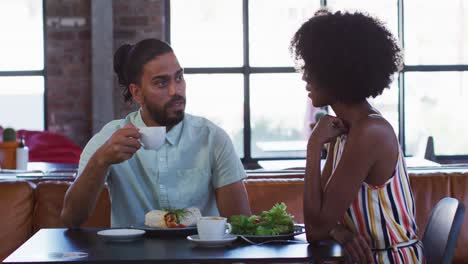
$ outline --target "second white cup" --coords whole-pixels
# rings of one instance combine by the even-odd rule
[[[166,127],[162,126],[154,126],[152,127],[138,127],[140,135],[141,133],[140,141],[144,149],[151,150],[155,150],[159,148],[165,142],[166,132]]]
[[[215,216],[208,216],[204,217],[200,217],[197,222],[197,229],[200,240],[219,240],[224,238],[226,234],[230,234],[232,230],[231,224],[227,222],[227,218],[223,217]]]

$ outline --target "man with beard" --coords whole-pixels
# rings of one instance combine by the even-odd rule
[[[123,94],[125,101],[135,100],[140,107],[138,111],[131,113],[124,119],[111,121],[88,142],[81,156],[77,177],[66,193],[61,218],[67,227],[78,227],[85,222],[94,208],[99,194],[105,183],[107,183],[111,198],[111,227],[125,227],[142,223],[147,212],[156,209],[178,209],[192,207],[198,207],[203,215],[221,215],[227,217],[237,214],[250,215],[250,209],[245,188],[241,180],[247,176],[227,134],[220,128],[206,119],[184,113],[186,100],[185,96],[186,86],[182,69],[171,47],[165,42],[155,39],[145,39],[134,45],[125,44],[118,49],[114,55],[114,69],[123,88]],[[139,127],[165,125],[167,132],[164,144],[156,150],[141,149]]]

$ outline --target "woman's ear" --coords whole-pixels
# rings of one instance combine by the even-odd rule
[[[129,90],[132,95],[134,100],[141,106],[143,102],[143,99],[142,92],[139,86],[133,83],[132,82],[129,86]]]

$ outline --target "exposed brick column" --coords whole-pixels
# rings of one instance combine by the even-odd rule
[[[68,137],[83,148],[92,135],[91,66],[91,9],[90,0],[46,0],[46,27],[47,101],[48,113],[47,120],[48,130],[59,133]],[[114,51],[123,43],[134,43],[145,38],[164,38],[164,0],[113,0],[113,6],[114,38],[113,43]],[[120,88],[114,75],[114,108],[115,118],[122,118],[130,111],[136,109],[135,105],[130,106],[124,103]]]
[[[90,25],[90,0],[46,0],[46,34],[47,98],[48,115],[47,120],[48,130],[61,134],[66,136],[81,146],[84,146],[91,136],[91,88]]]

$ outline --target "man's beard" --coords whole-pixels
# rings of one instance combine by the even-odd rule
[[[162,126],[170,126],[168,127],[174,126],[184,119],[184,110],[176,111],[174,117],[169,117],[168,111],[171,106],[177,102],[181,102],[185,105],[186,100],[184,96],[176,95],[171,98],[171,100],[165,104],[162,110],[158,109],[150,104],[144,98],[146,108],[152,119],[157,123]]]

